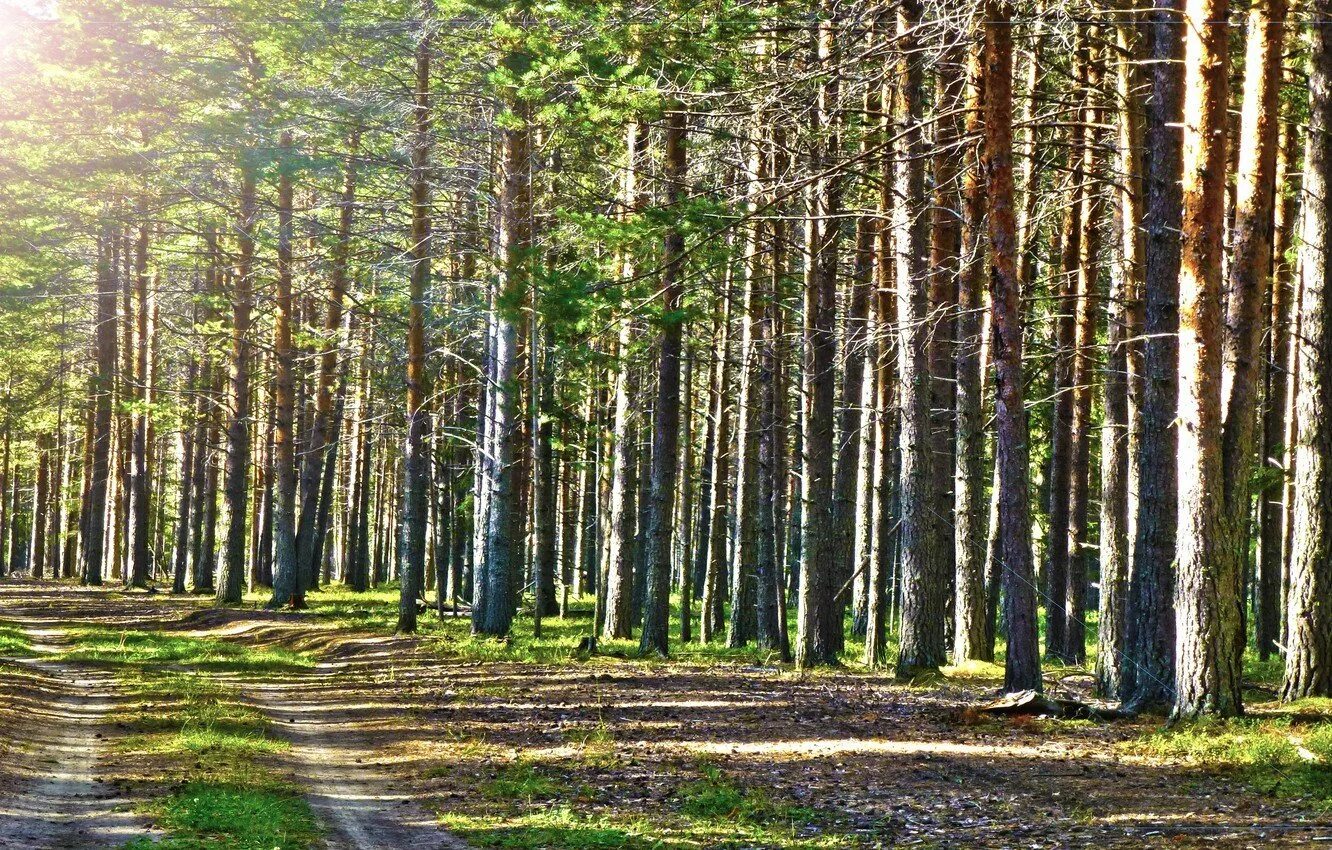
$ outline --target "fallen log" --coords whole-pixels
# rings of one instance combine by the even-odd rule
[[[1107,708],[1090,705],[1079,700],[1049,697],[1032,690],[1027,690],[1007,694],[978,708],[979,713],[1012,716],[1038,716],[1065,719],[1083,719],[1106,720],[1131,719],[1137,714],[1122,708]]]

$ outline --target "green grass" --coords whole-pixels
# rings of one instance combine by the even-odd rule
[[[668,798],[627,806],[618,801],[622,792],[638,797],[640,789],[601,783],[596,790],[564,779],[576,764],[558,760],[538,763],[522,762],[506,766],[482,790],[487,802],[441,813],[442,824],[475,847],[529,850],[682,850],[686,848],[782,848],[804,850],[855,846],[850,837],[839,833],[829,815],[776,800],[762,790],[742,788],[707,761],[688,769]]]
[[[1199,721],[1173,725],[1148,734],[1123,746],[1131,753],[1186,762],[1199,767],[1233,774],[1264,792],[1284,797],[1309,797],[1324,806],[1332,806],[1332,723],[1320,723],[1300,727],[1292,724],[1287,717]]]
[[[705,764],[701,766],[702,778],[683,786],[677,794],[677,802],[682,813],[697,821],[703,822],[728,821],[748,825],[812,823],[819,819],[819,814],[812,809],[777,802],[761,790],[741,788],[730,781],[714,766]]]
[[[562,789],[563,783],[537,766],[529,763],[521,763],[504,767],[496,778],[482,787],[482,794],[492,799],[504,799],[531,800],[537,798],[549,798],[557,795]]]
[[[125,850],[303,850],[315,846],[320,836],[314,816],[299,790],[276,770],[276,760],[289,746],[272,735],[263,713],[243,703],[235,690],[209,673],[242,672],[253,675],[288,672],[313,666],[307,655],[280,649],[257,649],[214,639],[97,628],[71,631],[72,645],[63,658],[113,665],[124,688],[136,701],[126,720],[131,733],[114,744],[122,756],[141,765],[148,775],[172,778],[172,789],[140,806],[141,811],[167,832],[158,842],[144,837],[125,845]]]
[[[18,656],[30,654],[31,650],[30,641],[26,633],[19,627],[7,622],[0,621],[0,655]]]
[[[172,665],[219,672],[276,673],[308,669],[314,665],[312,659],[305,654],[280,648],[257,648],[221,640],[134,630],[97,629],[71,630],[74,646],[62,655],[65,660],[92,662],[133,667],[147,665]]]
[[[262,786],[258,787],[196,782],[188,785],[152,806],[151,811],[159,826],[167,830],[169,834],[157,843],[144,837],[126,845],[126,850],[302,850],[314,846],[319,834],[313,815],[306,801],[292,790]]]
[[[672,821],[634,817],[621,812],[605,813],[561,803],[519,812],[478,814],[442,813],[444,826],[473,846],[483,848],[507,848],[511,850],[696,850],[700,847],[717,848],[772,848],[776,850],[818,850],[859,846],[851,837],[830,833],[811,833],[793,825],[773,823],[762,825],[743,823],[727,818],[685,818]]]
[[[140,701],[130,724],[138,733],[119,742],[119,749],[173,767],[173,773],[186,784],[144,806],[144,812],[168,832],[164,840],[155,844],[142,840],[128,846],[134,850],[156,847],[172,850],[304,850],[314,845],[319,833],[312,812],[297,788],[279,777],[271,764],[290,747],[287,743],[272,736],[263,714],[237,700],[234,690],[202,673],[156,672],[143,667],[121,674]]]
[[[550,616],[542,618],[542,638],[534,638],[530,607],[519,611],[508,639],[497,639],[473,635],[468,615],[437,617],[432,610],[420,615],[418,626],[427,646],[442,657],[473,662],[514,662],[552,664],[589,660],[587,653],[579,650],[580,643],[591,633],[593,600],[590,596],[571,600],[566,617]],[[329,585],[308,596],[312,616],[345,628],[379,634],[391,634],[397,626],[398,588],[393,582],[359,594],[339,585]],[[699,632],[697,602],[692,619],[694,640],[687,644],[680,644],[679,597],[672,598],[671,661],[705,665],[722,664],[766,665],[778,663],[778,654],[751,646],[735,649],[727,648],[722,640],[700,645],[697,640]],[[664,663],[654,657],[639,658],[639,642],[634,640],[598,640],[597,660],[631,659],[653,664]],[[849,637],[841,661],[851,669],[859,667],[864,643]],[[794,607],[787,613],[791,641],[795,639],[796,618]],[[249,601],[263,601],[258,595]],[[890,645],[890,657],[896,650]]]

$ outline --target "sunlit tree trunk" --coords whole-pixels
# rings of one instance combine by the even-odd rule
[[[1242,656],[1245,640],[1244,596],[1245,577],[1249,570],[1256,420],[1261,382],[1263,322],[1273,270],[1273,236],[1279,135],[1278,130],[1286,0],[1263,0],[1249,9],[1243,104],[1237,148],[1235,211],[1223,340],[1224,373],[1221,394],[1223,425],[1221,449],[1224,490],[1222,558],[1239,583],[1236,589],[1241,610],[1236,636]]]
[[[1236,560],[1226,556],[1224,532],[1225,513],[1221,374],[1224,314],[1221,269],[1224,234],[1228,73],[1227,0],[1188,0],[1185,11],[1186,33],[1180,296],[1178,459],[1179,501],[1175,606],[1177,622],[1174,718],[1191,718],[1206,714],[1231,715],[1242,712],[1241,669],[1243,644],[1242,573]]]
[[[411,264],[407,338],[406,395],[407,434],[404,449],[405,500],[403,573],[400,577],[400,595],[397,628],[399,632],[412,633],[417,628],[417,600],[422,595],[425,572],[430,472],[429,432],[430,424],[429,379],[426,367],[425,314],[431,270],[430,152],[431,144],[430,79],[431,34],[434,24],[434,0],[423,0],[415,63],[415,96],[412,117],[413,146],[412,153],[411,200],[412,216],[410,260]]]
[[[1303,185],[1304,206],[1301,239],[1301,293],[1299,304],[1300,325],[1295,411],[1299,435],[1294,447],[1294,500],[1291,534],[1290,586],[1287,598],[1287,647],[1282,699],[1290,701],[1312,696],[1332,697],[1332,515],[1332,340],[1332,311],[1328,302],[1332,268],[1326,254],[1332,246],[1332,218],[1328,207],[1332,181],[1332,1],[1314,0],[1310,9],[1310,112]]]

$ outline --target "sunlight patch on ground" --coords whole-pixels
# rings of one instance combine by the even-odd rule
[[[762,742],[747,741],[743,742],[705,741],[672,743],[667,746],[706,755],[766,755],[777,756],[822,757],[845,754],[883,754],[1046,759],[1067,754],[1066,748],[1058,746],[1038,746],[971,744],[942,741],[920,741],[873,739],[815,739]],[[1102,757],[1083,753],[1080,758],[1097,759]]]

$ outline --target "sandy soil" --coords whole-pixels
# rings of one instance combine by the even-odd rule
[[[5,661],[2,719],[6,749],[0,772],[0,848],[91,850],[119,847],[132,838],[149,833],[148,825],[130,812],[131,801],[122,790],[104,781],[105,743],[115,736],[115,715],[123,703],[110,673],[41,659],[40,655],[59,651],[61,633],[36,625],[30,620],[23,623],[39,658]]]

